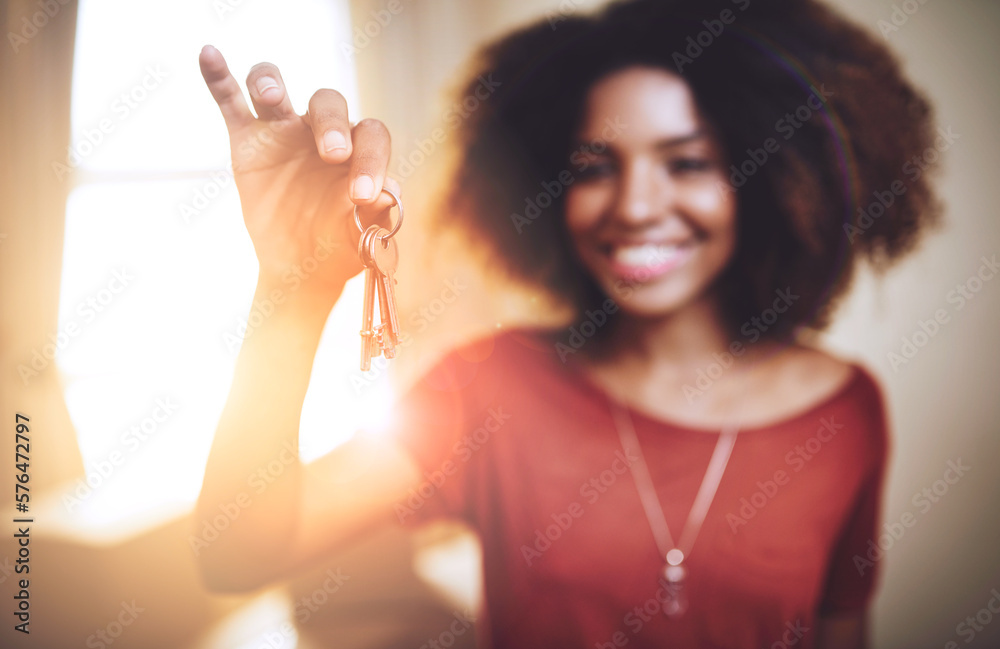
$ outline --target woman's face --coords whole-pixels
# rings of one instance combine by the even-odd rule
[[[733,256],[736,238],[736,191],[729,191],[723,148],[698,110],[689,87],[680,77],[658,68],[630,67],[603,78],[589,91],[582,127],[568,161],[578,177],[567,189],[565,216],[576,253],[604,291],[628,313],[645,316],[667,315],[706,296],[712,284]]]

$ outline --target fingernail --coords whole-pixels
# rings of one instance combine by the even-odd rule
[[[335,151],[346,150],[346,138],[338,131],[332,130],[325,133],[323,137],[323,144],[326,152],[330,153]]]
[[[369,199],[373,196],[374,190],[374,183],[372,178],[367,175],[360,175],[355,179],[353,186],[353,193],[355,198],[365,200]]]
[[[269,76],[263,76],[258,79],[256,84],[259,95],[263,95],[266,91],[279,88],[279,87],[275,79]]]

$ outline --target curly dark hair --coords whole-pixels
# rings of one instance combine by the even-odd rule
[[[459,127],[457,166],[445,202],[451,220],[485,243],[514,278],[544,286],[582,310],[606,298],[574,255],[564,220],[562,196],[553,196],[527,217],[524,208],[551,181],[573,169],[570,158],[589,89],[604,76],[631,65],[653,66],[681,75],[691,89],[701,112],[717,131],[729,160],[732,185],[719,191],[738,191],[738,240],[735,255],[718,280],[732,331],[773,303],[775,290],[791,286],[799,298],[768,336],[790,335],[803,326],[820,329],[827,325],[836,301],[848,289],[858,258],[867,258],[879,271],[915,246],[919,233],[939,219],[941,210],[928,178],[936,134],[929,103],[904,76],[894,55],[869,33],[815,0],[624,0],[591,15],[551,15],[482,49],[461,95],[470,96],[485,75],[501,84]],[[749,163],[770,138],[780,145],[762,165]],[[805,120],[801,110],[811,96],[825,100],[822,108]]]

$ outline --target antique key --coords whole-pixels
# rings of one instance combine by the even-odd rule
[[[371,238],[370,256],[377,273],[376,280],[378,288],[380,307],[380,314],[383,327],[383,335],[387,340],[383,347],[387,357],[391,359],[394,355],[394,348],[399,342],[399,328],[394,289],[395,279],[394,275],[398,264],[398,250],[396,242],[389,236],[389,231],[381,228]]]
[[[365,269],[365,292],[362,319],[361,371],[369,371],[372,359],[383,353],[386,358],[393,358],[399,339],[399,330],[393,285],[396,266],[398,262],[398,248],[392,239],[402,224],[403,210],[400,200],[392,191],[382,188],[394,198],[400,216],[391,231],[376,225],[371,225],[366,229],[362,229],[357,207],[355,207],[355,222],[362,234],[359,244],[358,255]],[[380,323],[374,326],[374,305],[377,297],[379,304]]]
[[[376,356],[373,352],[373,345],[376,334],[373,323],[374,315],[374,306],[378,284],[377,272],[369,260],[368,253],[368,242],[371,236],[380,229],[378,225],[372,225],[365,231],[359,244],[359,257],[364,265],[365,283],[361,335],[362,340],[361,349],[361,371],[369,371],[371,359]]]
[[[363,254],[364,261],[373,271],[379,306],[380,323],[374,327],[374,338],[379,344],[379,350],[387,358],[395,358],[395,347],[398,342],[398,326],[390,314],[395,312],[395,304],[390,309],[388,295],[384,286],[384,278],[376,262],[376,250],[382,246],[376,241],[379,237],[383,237],[389,233],[386,229],[370,226],[363,240],[364,249]],[[374,299],[374,295],[368,299]],[[377,356],[378,352],[372,355]]]

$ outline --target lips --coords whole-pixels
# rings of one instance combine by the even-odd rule
[[[612,245],[605,251],[613,273],[624,279],[642,282],[653,280],[663,276],[685,263],[692,253],[694,246],[686,242],[669,244],[647,242],[642,244]]]

